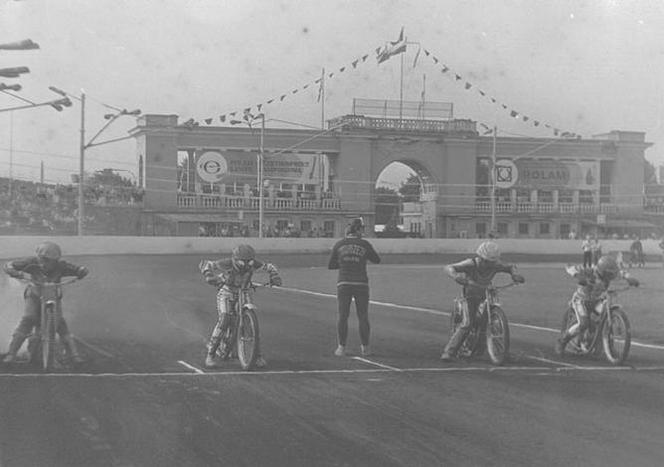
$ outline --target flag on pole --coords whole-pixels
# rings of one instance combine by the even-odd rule
[[[404,27],[402,27],[400,33],[399,37],[396,41],[392,41],[386,44],[382,49],[380,47],[377,51],[377,60],[379,64],[387,60],[393,56],[397,55],[406,51],[406,39],[404,35]]]

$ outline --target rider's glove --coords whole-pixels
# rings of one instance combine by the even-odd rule
[[[212,275],[206,275],[205,279],[208,284],[218,287],[220,287],[224,285],[224,281],[220,276]]]
[[[81,279],[83,278],[89,274],[89,272],[88,268],[87,268],[83,266],[79,267],[76,276],[79,278],[77,279]]]
[[[8,272],[8,275],[13,278],[20,280],[22,279],[26,279],[26,274],[22,271],[10,271],[12,272]]]
[[[278,275],[274,275],[270,277],[270,281],[269,285],[272,286],[282,286],[282,278]]]
[[[460,276],[455,277],[454,280],[459,284],[464,286],[468,285],[468,279],[465,277],[460,275]]]
[[[639,287],[639,283],[640,284],[638,279],[631,277],[629,277],[625,279],[629,285],[629,286],[638,287]]]
[[[512,276],[512,280],[517,283],[524,283],[525,281],[525,277],[519,274],[513,274]]]

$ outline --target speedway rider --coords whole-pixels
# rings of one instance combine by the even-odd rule
[[[555,351],[558,355],[563,355],[565,347],[570,340],[579,335],[588,328],[590,314],[597,304],[602,294],[606,291],[613,280],[624,278],[630,286],[639,287],[639,281],[620,268],[613,257],[606,255],[600,258],[595,266],[588,268],[576,265],[568,265],[565,271],[577,281],[578,287],[572,297],[572,306],[576,314],[577,320],[556,342]]]
[[[231,258],[226,258],[215,261],[204,260],[199,263],[199,269],[205,278],[206,282],[217,287],[217,305],[218,319],[207,345],[207,353],[204,365],[209,368],[217,366],[216,352],[221,342],[222,333],[227,325],[228,321],[228,313],[234,309],[239,291],[251,284],[253,273],[258,270],[267,272],[269,276],[269,286],[282,286],[282,280],[276,267],[271,263],[259,261],[255,257],[255,250],[251,245],[241,244],[233,248]],[[257,367],[264,367],[266,363],[259,349],[259,355],[256,362]]]
[[[463,320],[446,345],[440,359],[449,362],[455,357],[458,350],[471,328],[477,316],[478,307],[485,297],[485,287],[490,285],[495,274],[501,272],[510,274],[514,282],[525,283],[524,277],[516,273],[516,266],[500,262],[500,248],[494,241],[484,241],[477,249],[475,257],[466,259],[460,262],[445,266],[444,271],[457,282],[463,286],[463,296],[465,300],[462,304]]]
[[[89,271],[86,267],[72,264],[61,259],[61,248],[55,243],[48,241],[38,245],[36,249],[36,256],[10,261],[4,265],[4,271],[10,276],[17,279],[33,279],[38,282],[60,282],[61,278],[67,276],[75,276],[81,279],[87,275]],[[16,358],[17,353],[25,340],[36,326],[40,325],[41,317],[41,299],[39,288],[29,283],[24,292],[25,306],[23,315],[12,336],[8,351],[3,360],[4,363],[12,363]],[[57,331],[64,345],[65,350],[74,362],[79,363],[81,359],[72,336],[69,331],[66,321],[62,318],[57,324]]]

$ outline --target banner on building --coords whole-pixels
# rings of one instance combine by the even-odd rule
[[[197,154],[196,169],[200,179],[208,183],[223,183],[227,184],[238,183],[255,185],[257,177],[258,158],[256,152],[252,152],[227,150],[228,151],[203,151]],[[271,156],[270,153],[266,153],[263,160],[263,179],[275,183],[306,184],[320,184],[326,172],[327,158],[322,154],[299,153],[290,153]]]
[[[525,159],[508,159],[504,158],[496,160],[496,169],[495,174],[497,187],[502,188],[555,189],[569,189],[599,191],[600,183],[600,165],[598,161],[568,161]]]

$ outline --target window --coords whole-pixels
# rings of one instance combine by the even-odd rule
[[[259,231],[260,221],[258,219],[254,219],[252,223],[253,230]]]
[[[508,223],[504,222],[499,222],[497,225],[497,231],[500,236],[508,236]]]
[[[289,224],[289,222],[290,221],[281,219],[276,221],[276,228],[279,230],[286,230]]]
[[[475,227],[475,231],[478,237],[484,237],[486,234],[486,223],[482,222],[480,223],[476,223]]]
[[[310,220],[301,220],[300,225],[300,231],[304,233],[306,233],[312,230],[312,221]]]
[[[529,233],[529,224],[527,223],[521,223],[521,221],[518,225],[518,230],[520,235],[528,235]]]
[[[571,230],[571,228],[570,224],[560,224],[560,237],[563,238],[568,238]]]
[[[548,235],[550,232],[550,224],[548,223],[540,223],[539,226],[539,234],[542,235]]]
[[[324,221],[323,223],[323,227],[324,235],[327,237],[333,237],[335,232],[335,221]]]

